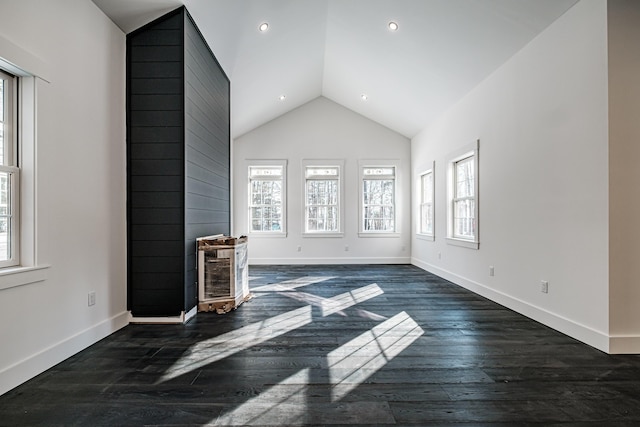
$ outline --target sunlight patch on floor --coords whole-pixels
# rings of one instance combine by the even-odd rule
[[[330,280],[336,278],[336,276],[306,276],[295,279],[293,279],[273,284],[266,285],[254,287],[250,288],[252,292],[259,292],[282,291],[291,290],[310,285]]]
[[[408,347],[417,339],[424,334],[424,330],[404,311],[389,319],[341,346],[327,355],[330,381],[333,386],[332,391],[332,401],[336,401],[341,399],[379,370]]]
[[[223,359],[246,349],[274,338],[311,323],[312,319],[312,306],[306,306],[269,318],[263,321],[254,323],[215,337],[203,341],[190,348],[191,353],[198,354],[198,359],[192,363],[184,364],[179,361],[171,368],[167,370],[158,382],[164,382],[207,365]]]
[[[383,294],[384,292],[376,283],[329,298],[327,298],[304,292],[282,292],[281,295],[315,306],[320,308],[321,314],[324,317],[338,313],[345,316],[344,310],[358,304]]]
[[[163,374],[157,383],[167,381],[233,355],[239,352],[265,342],[311,323],[313,319],[312,312],[312,304],[304,307],[274,316],[263,321],[254,323],[209,339],[200,342],[190,348],[190,354],[179,360]],[[384,293],[375,283],[331,298],[321,298],[315,302],[320,307],[321,315],[326,316],[343,310],[374,297]],[[197,360],[188,362],[192,354],[198,354]]]
[[[306,391],[309,381],[309,369],[305,368],[277,384],[269,390],[251,399],[219,417],[214,425],[277,425],[282,426],[295,425],[307,419],[307,395]]]

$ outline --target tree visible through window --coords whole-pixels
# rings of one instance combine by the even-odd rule
[[[419,233],[431,236],[433,236],[434,232],[434,179],[433,170],[431,170],[421,175],[420,180],[420,194],[420,220]]]
[[[330,232],[338,232],[340,229],[340,202],[340,168],[336,166],[307,166],[305,169],[305,230],[307,233]]]
[[[454,189],[453,206],[453,238],[459,238],[473,240],[476,234],[475,207],[475,184],[474,155],[459,160],[454,163]]]
[[[362,232],[395,232],[395,167],[364,167],[362,171],[362,216]]]
[[[250,208],[250,228],[251,232],[284,232],[284,166],[280,165],[272,166],[249,166]]]

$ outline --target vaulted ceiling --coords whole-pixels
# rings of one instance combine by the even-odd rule
[[[411,138],[437,116],[450,107],[579,0],[93,0],[126,34],[179,6],[186,6],[232,83],[232,136],[237,137],[319,96],[323,96]],[[260,32],[258,26],[266,21],[269,25],[267,32]],[[400,27],[392,32],[388,26],[391,20]]]

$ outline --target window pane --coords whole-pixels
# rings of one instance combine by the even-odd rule
[[[307,231],[338,231],[338,180],[334,179],[327,180],[309,179],[306,183],[306,207]],[[312,171],[311,174],[322,175],[330,175],[331,171],[338,170],[325,168]],[[309,170],[306,175],[310,175]]]
[[[250,216],[249,220],[251,231],[258,232],[262,232],[283,231],[283,214],[282,208],[284,195],[283,190],[284,168],[281,166],[249,166],[250,206]]]
[[[338,218],[339,210],[339,183],[340,167],[332,166],[305,166],[305,218],[306,222],[305,227],[305,231],[310,232],[334,232],[339,230],[339,222]]]
[[[283,168],[279,166],[267,167],[249,167],[249,172],[250,178],[264,178],[268,177],[281,178],[283,174]]]
[[[475,234],[475,200],[460,200],[454,202],[454,237],[474,238]]]
[[[424,203],[432,201],[433,197],[433,173],[429,173],[422,176],[422,195]]]
[[[433,234],[433,204],[422,204],[421,207],[421,225],[420,232],[427,234]]]
[[[306,178],[325,177],[337,177],[339,174],[339,168],[335,167],[306,167],[305,173]]]
[[[10,201],[11,203],[11,174],[7,172],[0,172],[0,260],[5,261],[11,259],[10,242],[11,210]]]
[[[455,189],[456,193],[455,198],[468,197],[473,197],[474,193],[474,167],[473,156],[459,161],[455,165],[455,178],[456,184]]]
[[[391,179],[363,179],[363,219],[362,227],[363,231],[395,231],[394,210],[394,202],[395,180]],[[365,169],[363,174],[378,175],[387,172],[393,173],[394,168],[380,168],[378,169]]]

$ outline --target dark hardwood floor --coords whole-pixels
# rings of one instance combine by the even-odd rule
[[[0,425],[22,426],[229,425],[482,425],[640,425],[640,356],[609,356],[413,266],[251,266],[251,291],[256,297],[228,314],[201,313],[187,325],[130,325],[8,393],[0,397]]]

